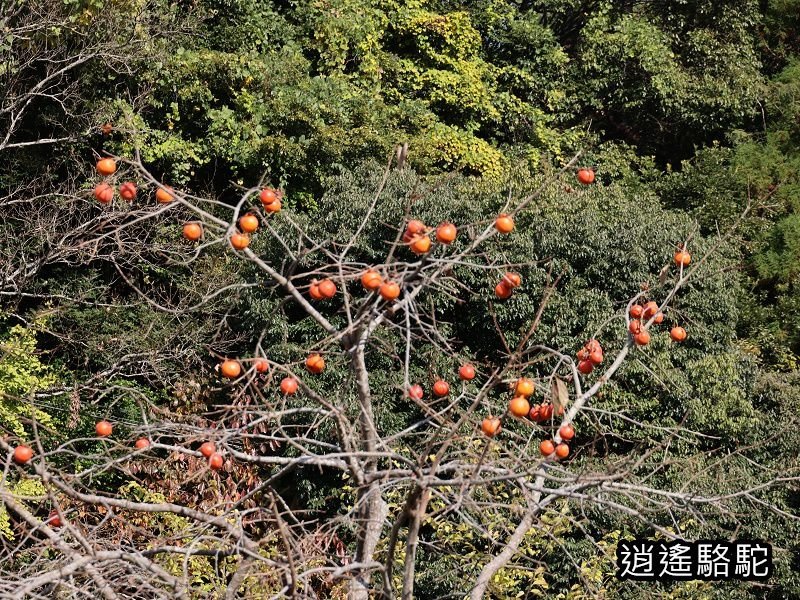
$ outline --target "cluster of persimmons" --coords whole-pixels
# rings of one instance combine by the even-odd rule
[[[115,189],[111,184],[111,178],[117,170],[117,165],[115,160],[111,158],[102,158],[96,164],[96,170],[104,179],[95,186],[93,194],[96,199],[103,204],[108,204],[112,202],[115,193]],[[127,181],[120,184],[118,190],[120,197],[127,202],[131,202],[136,199],[138,193],[138,189],[135,182]],[[173,189],[167,186],[157,188],[155,195],[159,203],[166,204],[174,200]]]
[[[251,211],[240,217],[237,223],[238,229],[230,235],[229,242],[234,249],[241,251],[248,247],[251,240],[250,236],[258,230],[260,223],[258,215]],[[260,191],[259,197],[265,212],[272,214],[280,212],[282,205],[281,199],[282,195],[280,191],[272,188],[265,188]],[[183,237],[190,241],[199,241],[203,235],[203,226],[198,222],[188,222],[183,225]]]
[[[548,402],[531,406],[529,400],[535,389],[534,380],[522,376],[514,386],[514,394],[509,403],[507,413],[521,419],[527,418],[536,423],[542,423],[551,419],[554,413],[554,405]],[[633,304],[630,309],[630,323],[628,328],[635,344],[639,346],[646,346],[652,339],[648,330],[651,323],[658,324],[664,322],[664,315],[655,301],[649,301],[644,304]],[[602,345],[595,339],[590,339],[576,354],[578,371],[585,375],[591,374],[603,361],[604,357]],[[575,429],[570,423],[559,427],[558,436],[561,441],[557,443],[549,439],[544,439],[539,446],[541,454],[546,457],[566,458],[569,454],[569,441],[575,437]],[[500,431],[502,424],[502,417],[487,416],[481,424],[482,432],[488,437],[493,437]],[[496,294],[500,298],[509,297],[517,279],[509,279],[515,274],[507,273],[503,280],[497,285]],[[674,255],[675,264],[682,270],[691,263],[691,255],[682,247]],[[670,338],[677,343],[686,340],[687,332],[683,327],[676,325],[670,330]],[[581,170],[578,175],[582,183],[589,184],[594,180],[593,171],[590,177]],[[557,412],[559,416],[563,415],[564,407],[559,405]]]
[[[533,379],[526,377],[520,377],[512,386],[512,397],[508,405],[507,413],[521,419],[527,419],[540,424],[551,420],[554,414],[561,416],[564,412],[564,406],[555,407],[551,402],[546,401],[540,404],[531,405],[530,399],[535,392],[536,387]],[[566,458],[569,454],[569,447],[567,442],[574,437],[574,430],[572,425],[564,425],[559,431],[562,441],[556,445],[550,440],[543,440],[540,445],[540,451],[544,457],[554,455],[558,458]],[[484,419],[481,424],[481,431],[488,437],[493,437],[500,431],[502,424],[502,418],[489,416]]]
[[[534,380],[522,376],[512,386],[513,394],[506,411],[515,417],[541,423],[551,420],[554,414],[563,415],[564,407],[559,405],[557,411],[549,401],[531,406],[530,399],[536,390]],[[433,248],[433,237],[438,244],[449,245],[457,239],[458,228],[446,220],[433,229],[418,220],[409,220],[401,239],[413,254],[424,255]],[[650,342],[649,323],[660,324],[665,318],[655,301],[631,306],[629,330],[636,345],[643,346]],[[360,275],[360,282],[367,292],[377,292],[387,303],[396,300],[402,293],[398,282],[385,278],[376,268],[369,268]],[[237,250],[244,250],[250,244],[250,236],[258,230],[261,221],[255,212],[247,212],[237,222],[238,229],[230,235],[230,245]],[[564,424],[558,431],[560,443],[545,439],[539,444],[542,456],[566,458],[570,451],[568,443],[576,436],[572,424]],[[584,375],[590,374],[603,360],[603,349],[597,340],[591,339],[577,352],[577,370]],[[322,301],[334,298],[337,292],[336,282],[329,278],[312,280],[308,292],[312,300]],[[521,275],[507,271],[495,288],[495,296],[506,300],[522,283]],[[278,213],[281,209],[282,191],[268,187],[260,191],[259,198],[266,213]],[[213,470],[221,469],[225,460],[212,441],[205,441],[199,449]],[[242,373],[242,365],[238,360],[226,359],[217,366],[221,375],[228,379],[237,379]],[[511,215],[502,213],[494,220],[494,227],[500,235],[514,232],[515,224]],[[112,202],[115,188],[105,179],[94,190],[95,197],[104,204]],[[325,359],[315,351],[306,358],[305,367],[312,374],[321,374],[325,368]],[[487,437],[493,437],[501,430],[502,418],[489,416],[482,421],[481,430]],[[183,236],[189,241],[199,241],[203,236],[203,226],[197,222],[186,222],[183,227]],[[117,168],[115,159],[103,158],[97,162],[96,169],[105,178],[113,175]],[[30,461],[34,452],[28,445],[18,445],[14,451],[14,460],[21,465]],[[280,382],[280,391],[287,396],[295,394],[299,387],[298,379],[287,375]],[[431,387],[434,397],[442,398],[450,394],[450,385],[445,379],[437,379]],[[133,182],[124,182],[119,187],[119,196],[128,201],[135,199],[138,190]],[[172,188],[163,185],[155,192],[158,203],[168,203],[175,199]],[[463,381],[470,381],[476,377],[476,367],[468,363],[459,367],[458,376]],[[578,182],[587,186],[595,181],[594,169],[582,168],[577,171]],[[408,397],[419,402],[424,396],[424,389],[416,382],[407,389]],[[675,253],[674,260],[681,269],[689,265],[691,258],[684,248]],[[113,427],[110,422],[103,420],[96,424],[97,436],[104,437],[111,435]],[[257,374],[269,371],[269,362],[262,357],[252,360]],[[683,341],[687,335],[684,328],[675,325],[669,333],[673,341]],[[135,447],[142,451],[150,446],[150,441],[143,437],[136,440]]]

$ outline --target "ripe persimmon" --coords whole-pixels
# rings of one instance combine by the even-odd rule
[[[651,336],[647,330],[642,330],[634,336],[634,340],[637,345],[642,346],[646,345],[650,342]]]
[[[220,470],[223,466],[224,460],[223,456],[219,453],[215,452],[208,458],[208,462],[209,466],[212,470]]]
[[[324,359],[320,354],[316,353],[311,353],[306,360],[305,364],[308,371],[314,374],[318,374],[324,371],[325,363]]]
[[[677,342],[681,342],[685,340],[687,336],[687,332],[683,327],[679,326],[674,326],[670,331],[670,336],[673,341]]]
[[[371,269],[363,273],[361,277],[361,281],[362,285],[366,290],[373,291],[378,290],[383,282],[382,276],[376,271]]]
[[[282,393],[287,396],[292,395],[296,393],[298,389],[298,383],[296,379],[290,376],[287,376],[281,380],[280,384],[280,388]]]
[[[593,169],[587,168],[582,168],[577,171],[577,178],[581,184],[586,185],[593,183],[595,179],[595,174]]]
[[[499,215],[495,221],[495,227],[498,232],[506,234],[511,233],[514,229],[514,221],[508,214],[502,213],[504,214]]]
[[[555,448],[555,452],[556,456],[560,459],[566,458],[569,454],[569,446],[565,443],[558,443]]]
[[[637,320],[632,320],[629,324],[628,329],[630,333],[634,335],[638,334],[641,330],[642,329],[642,325],[641,321]]]
[[[171,186],[167,186],[157,188],[155,195],[158,202],[162,204],[166,204],[171,202],[176,198],[173,194],[174,190]]]
[[[321,292],[319,287],[319,283],[317,279],[314,279],[310,285],[309,290],[309,294],[313,300],[321,300],[324,298]]]
[[[653,322],[656,324],[661,324],[664,320],[664,316],[663,312],[660,311],[655,314]]]
[[[451,223],[447,222],[443,222],[436,228],[436,237],[437,241],[443,244],[450,244],[456,239],[457,233],[456,227]]]
[[[658,309],[658,304],[654,301],[649,301],[644,305],[643,318],[645,319],[649,319],[657,313]]]
[[[421,400],[424,395],[424,391],[422,387],[418,384],[414,384],[409,387],[408,394],[409,397],[416,400]]]
[[[30,447],[26,445],[19,445],[14,448],[13,457],[14,461],[20,464],[26,464],[33,457],[34,453]]]
[[[533,380],[529,378],[525,377],[520,377],[517,381],[515,385],[514,392],[516,396],[520,396],[529,397],[534,393],[535,389],[535,385]]]
[[[334,297],[336,293],[337,289],[335,283],[330,279],[324,279],[319,282],[319,291],[321,295],[324,299],[330,299]]]
[[[685,267],[691,263],[691,255],[684,250],[679,250],[681,251],[676,252],[674,256],[674,260],[677,265]]]
[[[574,438],[575,432],[574,428],[571,424],[567,424],[560,427],[558,431],[560,439],[568,441]]]
[[[142,438],[137,439],[135,443],[135,448],[138,449],[145,449],[149,447],[150,443],[149,439],[145,437],[140,437]]]
[[[474,379],[476,375],[475,367],[471,364],[468,363],[463,365],[459,369],[459,375],[460,379],[467,381]]]
[[[418,220],[410,220],[407,224],[405,232],[409,240],[414,237],[425,232],[426,226],[422,221]]]
[[[242,232],[247,233],[253,233],[258,230],[259,225],[259,221],[256,215],[249,213],[240,218],[238,224]]]
[[[47,523],[50,527],[57,528],[62,526],[62,521],[59,514],[56,510],[52,510],[49,514],[47,521]]]
[[[210,457],[210,456],[216,452],[216,447],[214,443],[210,441],[206,441],[200,446],[199,450],[202,455],[206,458]]]
[[[543,440],[539,446],[540,453],[544,456],[550,456],[555,450],[555,446],[551,440]]]
[[[589,356],[589,360],[595,367],[601,364],[604,358],[603,353],[601,349],[595,349],[590,352]]]
[[[500,299],[507,299],[511,297],[512,293],[512,289],[507,286],[504,281],[502,281],[496,285],[495,290],[495,295]]]
[[[119,190],[120,197],[127,201],[133,201],[136,197],[138,192],[137,187],[133,182],[128,181],[121,184]]]
[[[242,233],[233,233],[230,237],[230,243],[233,248],[239,251],[243,250],[249,246],[250,240],[249,235]]]
[[[382,298],[387,301],[391,301],[395,300],[399,297],[401,292],[400,287],[396,282],[391,281],[387,281],[380,285],[379,292]]]
[[[427,253],[430,249],[432,244],[430,238],[425,235],[421,235],[411,239],[409,246],[412,252],[416,254],[423,254]]]
[[[108,204],[113,200],[114,192],[114,188],[105,182],[101,182],[96,185],[93,192],[95,198],[100,202],[104,204]]]
[[[503,277],[502,282],[510,289],[515,289],[521,285],[521,277],[518,273],[512,272],[507,272]]]
[[[281,201],[279,199],[269,203],[264,203],[263,206],[264,210],[269,213],[277,213],[281,211],[282,205]]]
[[[511,414],[517,417],[524,417],[528,415],[531,408],[528,399],[522,395],[514,396],[509,403],[508,409]]]
[[[220,370],[223,376],[227,378],[232,379],[238,377],[241,373],[241,366],[239,362],[235,360],[227,359],[222,362],[220,366]]]
[[[267,187],[261,190],[259,195],[261,203],[265,205],[270,204],[280,200],[279,199],[277,192],[272,188]]]
[[[445,396],[449,394],[449,385],[446,381],[442,380],[437,380],[434,384],[432,389],[435,396],[441,397]]]
[[[256,372],[261,373],[266,373],[269,369],[269,364],[267,360],[262,358],[255,359],[254,365]]]
[[[481,429],[483,434],[490,438],[495,436],[501,428],[501,422],[499,418],[495,417],[487,417],[482,420]]]
[[[111,175],[116,172],[117,168],[116,161],[111,158],[104,158],[99,160],[96,164],[96,169],[99,174],[103,176],[107,176]]]
[[[594,364],[589,360],[581,360],[578,364],[578,369],[580,373],[585,374],[589,374],[593,372],[594,368]]]
[[[631,318],[636,319],[640,319],[643,315],[644,309],[642,305],[638,304],[634,304],[631,308],[629,313]]]
[[[112,434],[113,428],[112,424],[106,420],[102,420],[96,423],[96,432],[99,437],[106,437]]]
[[[419,234],[424,232],[426,228],[425,224],[419,220],[410,220],[407,225],[406,229],[410,234],[414,235]]]
[[[203,231],[202,227],[199,223],[191,222],[183,225],[183,229],[182,233],[184,238],[190,241],[196,241],[200,239],[203,235]]]

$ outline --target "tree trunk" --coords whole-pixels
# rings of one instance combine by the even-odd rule
[[[388,513],[388,504],[382,499],[379,483],[373,481],[359,497],[360,507],[358,513],[358,520],[359,538],[355,558],[356,563],[366,565],[373,561],[373,555],[381,534],[384,523]],[[357,571],[351,582],[348,597],[352,600],[367,600],[370,596],[370,589],[371,573],[367,567]]]
[[[354,562],[364,565],[354,575],[350,586],[349,597],[354,600],[366,600],[370,595],[371,568],[367,565],[372,562],[375,549],[380,538],[383,526],[388,513],[388,506],[381,496],[379,481],[373,481],[359,490],[357,523],[358,541]],[[363,450],[372,453],[376,451],[378,438],[371,398],[368,374],[364,354],[368,332],[362,332],[353,353],[352,363],[356,378],[360,408],[360,445]],[[369,457],[364,463],[363,470],[367,476],[377,471],[377,460]]]

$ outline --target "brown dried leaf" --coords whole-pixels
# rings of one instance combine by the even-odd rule
[[[553,405],[555,413],[558,414],[561,409],[566,407],[569,401],[569,393],[565,382],[559,378],[553,378],[551,385],[551,401]]]
[[[667,277],[670,271],[671,265],[667,264],[661,270],[659,274],[659,284],[663,286],[667,279]]]

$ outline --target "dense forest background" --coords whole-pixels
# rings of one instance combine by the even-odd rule
[[[659,342],[625,366],[619,382],[596,400],[595,409],[623,407],[630,418],[664,428],[680,424],[701,437],[673,441],[671,462],[656,476],[666,488],[692,481],[709,495],[736,494],[769,473],[785,482],[759,495],[737,498],[727,513],[701,511],[658,523],[689,538],[762,539],[773,544],[777,574],[766,584],[635,584],[614,579],[613,546],[619,538],[654,534],[638,520],[600,507],[556,508],[525,548],[525,561],[493,583],[492,597],[615,598],[787,598],[800,596],[799,468],[800,422],[800,0],[679,0],[671,2],[556,0],[397,1],[341,0],[9,0],[0,11],[0,415],[6,435],[31,436],[30,402],[37,406],[42,438],[55,446],[68,438],[93,437],[95,419],[108,415],[124,425],[141,421],[141,399],[185,420],[204,413],[229,392],[215,383],[214,356],[249,353],[258,341],[288,361],[296,340],[315,335],[306,319],[286,319],[280,302],[251,269],[222,252],[211,252],[188,267],[165,260],[183,252],[174,220],[106,245],[79,245],[87,221],[100,231],[105,211],[91,197],[97,155],[137,156],[158,179],[197,196],[229,202],[244,188],[264,181],[285,191],[284,206],[313,233],[354,230],[397,145],[408,143],[407,167],[389,177],[390,194],[423,188],[439,198],[417,208],[429,223],[446,214],[472,219],[484,208],[496,210],[504,196],[551,182],[544,199],[518,220],[519,239],[503,249],[508,260],[544,259],[561,278],[537,333],[557,347],[575,348],[647,281],[687,236],[699,253],[720,242],[708,272],[692,283],[673,313],[691,333],[679,350]],[[256,465],[215,485],[187,482],[181,461],[142,462],[132,480],[112,472],[100,472],[93,484],[110,493],[152,494],[199,507],[224,495],[237,500],[272,475]],[[462,585],[491,549],[476,536],[430,522],[420,535],[436,541],[419,548],[417,598],[464,597]],[[615,420],[610,434],[599,411],[579,424],[588,434],[574,458],[577,468],[595,468],[646,451],[650,434],[632,421]],[[272,484],[285,501],[322,521],[334,518],[349,501],[339,478],[301,470]],[[468,342],[458,352],[489,364],[496,359],[496,338],[482,333],[489,318],[480,308],[445,302],[443,310],[460,315],[451,328]],[[416,412],[397,395],[389,354],[374,359],[375,381],[387,403],[378,416],[385,430],[401,429]],[[540,296],[522,293],[493,317],[512,329],[535,315]],[[577,152],[598,177],[591,189],[580,189],[572,172],[557,173]],[[217,574],[200,560],[193,564],[200,597],[214,597]],[[134,291],[131,280],[160,299],[170,298],[186,310],[172,313],[157,310]],[[3,483],[32,499],[39,493],[39,481],[12,474]],[[190,311],[195,291],[228,284],[233,289]],[[20,539],[13,516],[0,509],[0,540]],[[381,252],[378,234],[358,251],[377,260]],[[540,288],[548,269],[542,266],[523,274]],[[414,368],[425,374],[438,359],[421,353]],[[146,530],[173,527],[155,518],[133,524]],[[75,468],[88,458],[68,453],[60,468]],[[347,528],[337,533],[348,547]]]

